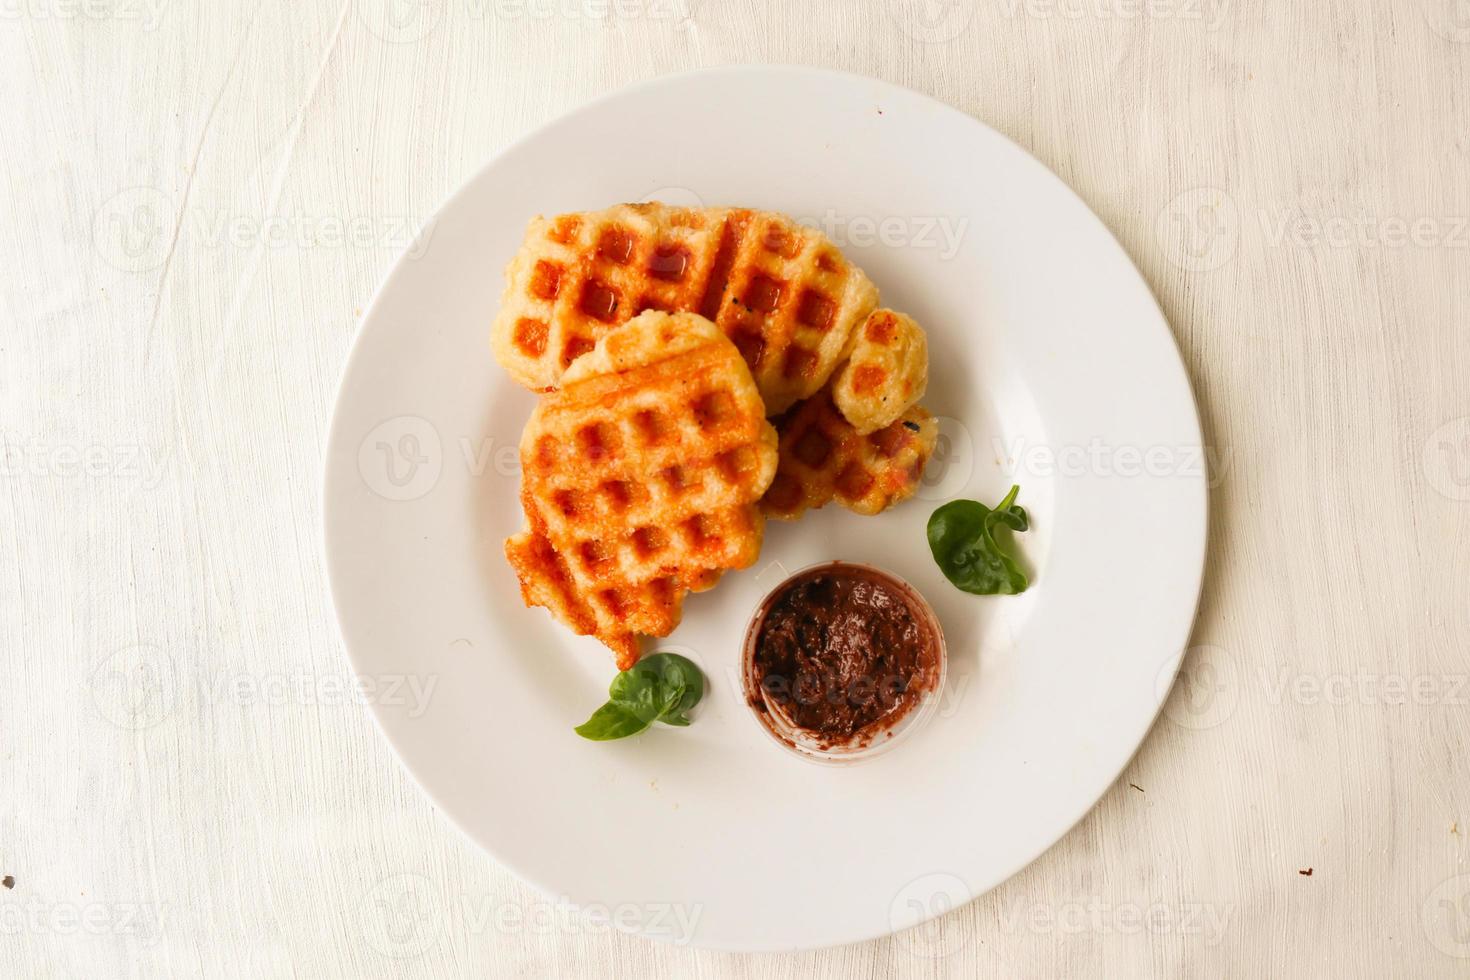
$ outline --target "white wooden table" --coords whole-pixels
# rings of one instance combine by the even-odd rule
[[[346,4],[171,0],[0,0],[0,639],[0,976],[479,976],[1234,975],[1463,976],[1470,972],[1470,11],[1462,0],[1273,4],[1204,0],[1047,0],[719,3],[714,0],[346,0]],[[350,691],[319,558],[319,467],[332,395],[362,306],[412,233],[484,160],[524,132],[611,88],[673,70],[743,61],[812,63],[871,74],[934,94],[1008,134],[1074,186],[1122,240],[1161,299],[1193,377],[1215,461],[1210,568],[1185,677],[1127,774],[1060,844],[1012,881],[928,928],[887,940],[797,956],[746,958],[656,945],[588,923],[539,898],[467,843],[412,786]]]

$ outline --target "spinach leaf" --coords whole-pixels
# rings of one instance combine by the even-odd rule
[[[646,724],[653,722],[666,710],[668,699],[682,697],[683,690],[682,685],[673,690],[666,690],[657,673],[635,666],[616,675],[609,688],[609,703],[621,705],[631,713],[642,719]]]
[[[927,537],[934,559],[950,582],[963,591],[978,595],[1017,594],[1025,591],[1029,584],[1027,576],[1016,561],[996,539],[996,531],[1001,528],[1023,533],[1029,526],[1029,519],[1024,509],[1014,503],[1020,487],[1014,485],[1002,502],[993,509],[973,500],[956,500],[941,506],[932,513],[927,526]]]
[[[641,660],[631,668],[618,674],[609,686],[609,701],[574,731],[586,738],[594,740],[612,740],[641,732],[657,720],[678,728],[691,724],[686,712],[703,697],[704,679],[698,667],[685,657],[671,653],[657,653]]]
[[[587,721],[574,729],[579,735],[590,740],[610,740],[619,739],[642,731],[650,725],[650,720],[642,717],[619,702],[609,701],[595,711]]]
[[[671,653],[657,653],[640,661],[635,667],[657,672],[665,688],[665,708],[657,719],[671,725],[686,726],[691,722],[686,713],[701,700],[704,692],[704,678],[697,665],[685,657]],[[670,696],[675,689],[679,692],[677,697]]]

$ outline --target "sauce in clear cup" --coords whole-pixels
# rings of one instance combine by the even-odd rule
[[[803,758],[820,763],[850,763],[877,756],[920,727],[933,715],[946,674],[947,660],[942,630],[928,602],[910,585],[893,574],[866,564],[834,561],[803,568],[778,585],[759,605],[747,629],[742,658],[742,679],[746,702],[763,728],[774,740]]]

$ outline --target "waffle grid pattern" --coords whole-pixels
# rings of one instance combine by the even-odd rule
[[[924,395],[927,385],[928,355],[925,333],[911,317],[881,308],[873,312],[853,334],[843,364],[834,377],[832,385],[833,399],[840,412],[861,433],[871,432],[891,424]]]
[[[507,543],[507,553],[521,577],[527,601],[546,606],[580,633],[594,633],[616,652],[621,666],[637,659],[636,634],[666,636],[679,621],[684,593],[711,588],[725,570],[749,566],[758,557],[764,522],[756,503],[776,471],[776,434],[765,418],[759,396],[733,347],[706,325],[712,342],[623,374],[593,376],[544,397],[527,427],[521,450],[523,473],[522,499],[529,530]]]
[[[854,329],[877,305],[877,289],[823,236],[775,213],[744,210],[675,208],[659,204],[641,204],[533,220],[519,254],[507,270],[507,288],[492,332],[497,359],[519,382],[538,391],[554,388],[570,365],[592,349],[603,335],[645,310],[703,313],[733,339],[754,375],[769,414],[774,415],[822,387],[836,367]]]
[[[822,388],[837,366],[854,330],[878,304],[877,288],[823,236],[776,213],[737,211],[728,219],[723,249],[731,251],[730,273],[717,301],[708,303],[702,313],[714,320],[739,348],[759,386],[769,414],[776,415]]]
[[[874,515],[914,494],[937,443],[938,423],[925,408],[911,405],[896,422],[868,434],[859,433],[835,407],[828,389],[806,401],[777,423],[780,438],[778,471],[762,502],[762,509],[771,517],[790,521],[833,500],[859,514]]]

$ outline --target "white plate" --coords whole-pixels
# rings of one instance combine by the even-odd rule
[[[803,69],[737,68],[659,79],[577,110],[506,151],[449,201],[422,240],[396,266],[365,317],[340,388],[325,465],[325,537],[331,583],[344,641],[383,729],[405,765],[442,810],[497,859],[551,896],[620,916],[620,926],[699,946],[745,950],[813,947],[871,938],[924,920],[999,883],[1043,852],[1092,806],[1128,762],[1156,715],[1190,630],[1203,568],[1207,500],[1196,408],[1169,329],[1144,282],[1109,232],[1072,192],[1035,160],[978,121],[919,95],[875,80]],[[681,650],[703,665],[710,688],[693,725],[595,745],[571,731],[603,700],[613,669],[608,651],[523,607],[500,543],[521,525],[515,447],[533,401],[492,362],[487,337],[508,262],[530,217],[648,198],[777,209],[824,226],[880,287],[885,304],[912,314],[929,330],[932,371],[926,405],[945,419],[943,445],[920,498],[873,519],[829,507],[794,524],[770,523],[760,563],[687,602],[683,626],[660,648]],[[897,751],[858,767],[820,770],[771,745],[742,703],[737,672],[741,635],[759,598],[789,570],[831,557],[875,563],[909,580],[931,600],[946,629],[951,660],[946,699],[933,723]],[[1015,481],[1034,524],[1020,540],[1035,583],[1022,597],[973,597],[950,587],[929,557],[923,527],[936,503],[964,495],[994,504]]]

